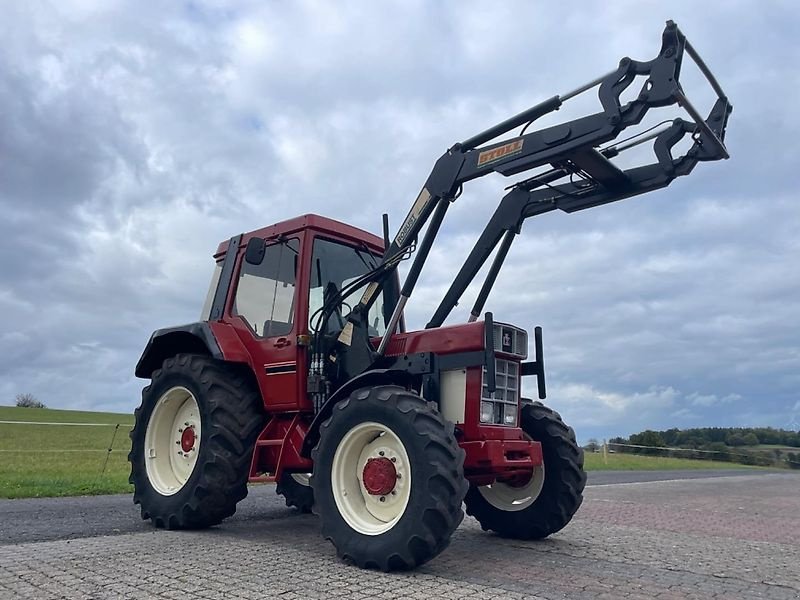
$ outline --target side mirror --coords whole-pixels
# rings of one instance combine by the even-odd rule
[[[251,238],[247,244],[245,254],[245,260],[248,264],[259,265],[263,262],[265,254],[266,242],[264,238]]]

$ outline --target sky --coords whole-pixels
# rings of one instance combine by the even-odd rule
[[[501,321],[544,329],[549,404],[577,431],[579,440],[626,435],[647,428],[711,426],[770,426],[800,430],[800,193],[797,186],[800,94],[800,9],[795,2],[389,2],[123,2],[111,0],[23,1],[0,5],[0,295],[0,404],[13,404],[16,394],[30,392],[50,407],[130,412],[138,405],[143,384],[132,371],[153,329],[198,320],[220,240],[311,211],[379,233],[383,211],[399,226],[435,161],[448,147],[552,95],[561,94],[616,67],[623,55],[645,61],[657,55],[665,19],[674,19],[711,67],[735,106],[728,128],[729,161],[702,164],[665,190],[574,214],[553,213],[526,221],[486,306]],[[423,327],[511,180],[495,175],[470,183],[451,208],[407,311],[408,326]],[[596,95],[586,94],[540,122],[544,126],[597,110]],[[710,107],[710,93],[686,72],[686,90],[704,112]],[[464,322],[477,290],[472,287],[448,323]],[[524,384],[532,395],[536,378]]]

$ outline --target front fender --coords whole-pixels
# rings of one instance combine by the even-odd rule
[[[339,402],[350,395],[356,389],[378,385],[396,384],[406,387],[411,381],[411,375],[405,371],[389,369],[374,369],[363,373],[349,381],[332,395],[321,408],[310,425],[302,446],[301,457],[310,458],[311,452],[319,439],[319,429],[322,423],[331,416],[334,406]]]
[[[198,322],[184,325],[156,330],[151,336],[136,366],[135,373],[136,377],[147,379],[151,377],[153,371],[161,367],[164,360],[179,353],[204,354],[220,360],[225,359],[215,336],[207,322]]]

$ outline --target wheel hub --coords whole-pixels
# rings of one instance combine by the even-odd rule
[[[194,447],[196,437],[193,426],[189,426],[182,430],[180,440],[180,444],[182,449],[184,453],[190,452]]]
[[[370,495],[377,496],[385,496],[390,493],[394,489],[397,482],[397,472],[393,462],[384,456],[379,458],[370,458],[365,465],[362,474],[362,481],[366,490]]]

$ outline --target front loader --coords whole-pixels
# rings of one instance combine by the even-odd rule
[[[564,95],[555,96],[448,149],[438,160],[395,236],[390,239],[386,217],[382,237],[324,217],[309,214],[236,236],[218,246],[214,274],[200,322],[154,331],[136,367],[136,376],[147,379],[132,435],[131,480],[143,518],[168,529],[209,527],[232,515],[251,482],[274,482],[289,506],[319,514],[323,535],[332,541],[340,556],[360,566],[386,570],[414,568],[441,553],[463,518],[462,502],[483,528],[514,539],[541,539],[562,529],[579,508],[586,479],[582,453],[573,432],[552,409],[521,396],[521,377],[536,376],[539,400],[546,398],[541,328],[536,327],[530,340],[527,330],[498,320],[483,309],[503,262],[525,219],[557,209],[569,213],[664,188],[702,162],[728,158],[724,137],[731,106],[716,79],[677,26],[668,21],[657,56],[648,62],[623,58],[616,69]],[[445,216],[468,182],[494,172],[506,177],[524,173],[508,190],[424,329],[407,331],[403,314]],[[682,61],[692,58],[717,97],[705,118],[686,96],[680,81]],[[549,127],[532,129],[534,122],[576,96],[597,89],[599,111]],[[491,254],[495,254],[466,324],[443,324]],[[651,142],[655,161],[624,170],[615,159],[625,150]],[[666,109],[684,114],[620,141],[621,133],[640,125],[649,111]],[[413,258],[401,286],[397,265]],[[620,101],[627,87],[642,84],[630,101]],[[678,156],[675,149],[683,139],[690,147]]]

